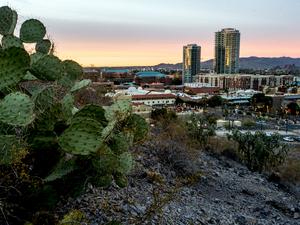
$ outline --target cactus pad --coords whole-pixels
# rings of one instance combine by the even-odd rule
[[[92,159],[92,164],[95,170],[99,175],[112,174],[114,171],[118,163],[117,158],[111,151],[108,146],[105,147],[107,147],[106,151],[98,155]]]
[[[34,19],[28,19],[30,20],[26,20],[22,25],[20,31],[20,38],[23,42],[28,43],[35,43],[43,40],[44,37],[46,33],[46,29],[44,25],[38,20]]]
[[[85,80],[82,80],[78,82],[77,81],[71,89],[71,92],[75,92],[90,85],[91,84],[91,80],[87,79],[83,79]]]
[[[22,93],[18,92],[7,95],[1,102],[0,105],[0,121],[7,124],[15,126],[26,126],[30,124],[34,119],[34,114],[33,112],[34,108],[34,104],[31,100],[30,97]]]
[[[34,63],[32,65],[31,71],[33,74],[33,75],[42,80],[54,81],[59,79],[61,77],[62,73],[62,65],[60,59],[52,55],[46,55],[42,57]]]
[[[0,51],[0,90],[2,90],[8,88],[17,84],[20,82],[25,75],[30,63],[30,59],[29,56],[25,50],[20,48],[13,47],[2,51]]]
[[[115,174],[114,177],[116,184],[121,188],[123,188],[127,186],[128,185],[128,181],[126,176],[123,174]]]
[[[124,174],[127,174],[132,170],[133,166],[133,159],[132,155],[128,152],[126,152],[122,153],[119,157],[118,164],[116,168],[117,172]]]
[[[26,75],[22,78],[24,79],[22,80],[29,81],[37,80],[37,78],[28,71],[27,71]]]
[[[14,30],[15,30],[18,18],[18,15],[16,11],[15,10],[11,11],[13,12],[13,18],[11,26],[9,32],[9,34],[13,35],[14,34]]]
[[[51,48],[51,44],[52,45],[50,40],[46,39],[45,39],[41,41],[40,41],[37,43],[35,48],[37,53],[38,52],[39,52],[43,54],[48,54]]]
[[[2,41],[2,45],[3,49],[6,49],[12,47],[24,48],[22,41],[18,38],[12,35],[5,35],[4,37],[3,35]]]
[[[112,181],[112,176],[111,174],[107,174],[105,175],[101,175],[101,176],[99,175],[93,178],[92,181],[93,184],[98,187],[109,187],[111,185]]]
[[[140,141],[142,141],[146,138],[149,131],[149,126],[145,119],[139,115],[135,114],[132,114],[128,119],[126,127],[126,129],[134,133],[134,143],[136,143]]]
[[[115,121],[113,120],[121,121],[125,120],[130,115],[132,110],[131,106],[131,102],[128,100],[118,100],[112,105],[106,108],[105,116],[108,121]]]
[[[12,9],[11,9],[7,6],[2,6],[4,7],[0,7],[0,34],[3,35],[12,34],[11,31],[12,28],[14,24],[14,13]]]
[[[105,111],[101,106],[93,105],[87,105],[76,113],[73,117],[73,119],[80,118],[84,118],[82,119],[89,118],[93,119],[95,120],[102,124],[102,125],[104,128],[107,124],[107,122],[105,118]]]
[[[63,113],[65,118],[67,119],[71,117],[72,117],[73,113],[72,112],[74,105],[74,97],[69,93],[67,94],[66,94],[62,100],[62,107]]]
[[[113,135],[109,143],[110,143],[110,147],[115,154],[121,154],[127,151],[128,151],[129,146],[130,144],[127,139],[125,135],[121,132],[120,133]]]
[[[77,155],[88,155],[96,152],[101,147],[102,143],[101,132],[103,128],[101,124],[94,120],[90,119],[85,119],[87,120],[72,123],[70,127],[64,131],[62,135],[59,138],[59,144],[64,151]]]
[[[35,53],[30,55],[31,63],[31,65],[35,63],[39,60],[44,56],[45,56],[45,54],[38,52]]]
[[[44,180],[44,181],[49,182],[54,181],[58,179],[60,179],[76,170],[77,169],[76,158],[72,157],[74,158],[68,160],[64,159],[64,158],[60,160],[53,170]]]
[[[63,60],[64,76],[68,77],[71,81],[74,81],[80,78],[83,72],[82,68],[77,62],[70,60],[65,60],[64,62]]]

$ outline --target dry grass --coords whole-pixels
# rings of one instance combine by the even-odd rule
[[[282,181],[291,183],[296,185],[299,184],[300,184],[300,147],[298,147],[291,150],[288,157],[286,161],[283,165],[279,167],[279,171],[278,172],[280,177]]]
[[[236,157],[238,148],[238,144],[235,141],[229,140],[225,137],[221,137],[213,136],[214,137],[210,137],[208,141],[208,150],[215,154],[228,156],[228,157],[232,158],[229,156],[231,155],[234,157]]]

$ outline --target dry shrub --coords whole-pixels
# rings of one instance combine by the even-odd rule
[[[289,153],[289,155],[285,163],[280,167],[279,168],[278,175],[279,173],[280,179],[284,182],[288,182],[293,184],[298,185],[300,184],[300,147],[294,147]]]
[[[175,171],[177,175],[185,177],[186,176],[190,176],[199,173],[199,165],[200,151],[193,147],[193,142],[190,140],[184,123],[178,120],[169,123],[156,137],[156,141],[155,145],[157,154],[161,161],[166,164],[170,166]]]
[[[238,161],[239,159],[237,151],[238,149],[238,145],[235,141],[229,140],[228,141],[227,137],[221,137],[213,136],[208,139],[208,147],[207,149],[212,153],[218,155],[222,155],[234,160]]]
[[[279,175],[282,181],[290,182],[291,183],[296,185],[300,183],[300,159],[288,159],[279,169]]]
[[[112,104],[112,100],[110,97],[106,97],[101,91],[97,91],[97,90],[91,87],[88,87],[77,92],[75,96],[75,102],[77,107],[81,107],[81,106],[89,104],[93,104],[103,106],[107,106]]]

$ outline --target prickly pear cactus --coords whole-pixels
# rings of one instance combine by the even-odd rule
[[[0,121],[7,124],[15,126],[26,126],[33,122],[34,118],[35,118],[34,109],[34,104],[30,97],[22,93],[18,92],[7,95],[0,103]]]
[[[38,20],[34,19],[28,19],[30,20],[26,20],[22,25],[20,31],[20,39],[25,43],[35,43],[43,40],[43,39],[46,34],[46,29],[44,25]]]
[[[4,6],[0,8],[0,34],[3,35],[8,35],[13,34],[14,29],[16,25],[17,17],[17,16],[16,12],[15,12],[7,6]]]
[[[42,40],[38,42],[37,43],[35,48],[37,53],[38,52],[44,54],[48,54],[50,52],[51,48],[52,45],[50,40],[46,39],[45,39],[43,40]]]
[[[6,35],[2,37],[2,48],[5,49],[12,47],[24,48],[22,41],[18,38],[12,35]]]
[[[0,91],[2,91],[6,89],[11,88],[19,83],[25,75],[30,65],[30,59],[28,53],[23,49],[15,47],[11,47],[13,48],[6,49],[2,51],[0,51]]]
[[[61,62],[61,61],[58,57],[51,55],[45,55],[32,64],[31,70],[32,74],[38,78],[39,79],[49,81],[54,81],[60,79],[62,75],[63,68]]]
[[[67,129],[64,132],[59,138],[59,144],[63,150],[72,154],[77,155],[89,155],[93,153],[97,152],[102,143],[101,132],[103,128],[101,124],[96,121],[92,119],[87,119],[80,121],[76,121]]]
[[[6,6],[0,8],[0,34],[2,38],[0,48],[0,166],[11,166],[21,154],[22,150],[26,149],[26,168],[39,168],[28,173],[44,182],[39,189],[44,189],[44,183],[54,188],[56,182],[64,183],[64,181],[70,179],[75,182],[74,186],[84,186],[80,183],[90,179],[94,185],[109,186],[114,180],[121,188],[127,184],[127,177],[134,164],[133,156],[129,152],[130,147],[135,143],[143,140],[148,132],[147,125],[143,118],[132,114],[131,99],[117,99],[112,106],[104,107],[93,105],[78,106],[75,101],[78,91],[91,85],[91,80],[82,80],[83,69],[79,64],[71,60],[62,61],[54,55],[54,44],[45,38],[46,34],[46,28],[39,20],[33,19],[26,20],[21,26],[18,38],[14,32],[17,22],[18,14]],[[30,55],[24,48],[24,43],[34,43],[36,52]],[[66,188],[63,184],[61,189]]]

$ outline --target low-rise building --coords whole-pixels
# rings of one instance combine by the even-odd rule
[[[161,94],[152,94],[138,95],[134,95],[132,96],[132,100],[133,104],[137,105],[142,104],[154,107],[157,106],[157,107],[162,106],[171,106],[175,104],[176,100],[176,95],[169,93],[165,93]]]
[[[259,90],[264,86],[275,87],[287,85],[291,84],[294,80],[294,76],[290,75],[283,75],[279,76],[271,75],[262,75],[240,74],[233,75],[217,74],[199,74],[196,78],[196,82],[209,84],[209,85],[218,87],[223,90],[227,89],[228,90],[244,90],[248,89]]]

